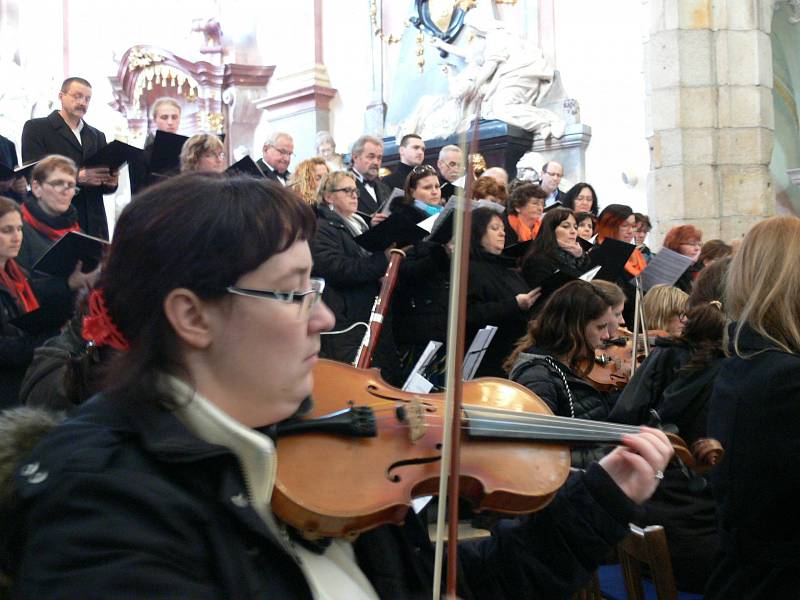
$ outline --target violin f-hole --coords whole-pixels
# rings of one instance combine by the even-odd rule
[[[408,466],[434,463],[441,460],[441,455],[415,458],[398,461],[389,466],[386,473],[388,479],[394,483],[398,483],[402,480],[399,474],[393,474],[392,472],[403,467]]]

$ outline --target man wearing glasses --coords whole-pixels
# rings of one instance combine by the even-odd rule
[[[294,145],[292,136],[284,132],[275,132],[268,137],[262,148],[263,158],[257,161],[257,165],[267,178],[286,186],[290,175],[288,167],[294,154]]]
[[[444,202],[451,197],[456,191],[456,187],[455,183],[464,176],[464,159],[462,150],[457,145],[446,145],[440,150],[437,165],[438,170],[440,174],[441,197]]]
[[[78,213],[78,221],[82,230],[90,235],[108,239],[108,226],[102,195],[116,191],[118,180],[118,172],[112,172],[106,167],[81,167],[85,160],[93,155],[106,145],[106,138],[102,132],[86,123],[84,119],[91,99],[92,89],[88,81],[78,77],[70,77],[63,82],[59,96],[62,109],[54,111],[48,116],[27,121],[23,127],[21,148],[23,164],[36,161],[53,154],[63,155],[73,160],[79,168],[77,182],[81,189],[72,202]]]
[[[548,161],[543,165],[540,177],[540,186],[548,195],[545,201],[545,209],[562,204],[565,194],[558,187],[563,177],[564,171],[563,167],[560,163],[553,161]]]

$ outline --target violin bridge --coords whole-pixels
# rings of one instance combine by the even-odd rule
[[[412,443],[416,442],[424,436],[426,427],[425,418],[425,408],[420,398],[415,395],[409,403],[406,412],[406,422],[409,428],[409,436]]]

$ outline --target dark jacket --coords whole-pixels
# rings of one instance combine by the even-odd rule
[[[384,274],[389,260],[382,252],[372,254],[359,246],[342,218],[335,211],[321,205],[318,209],[318,228],[311,245],[314,263],[313,274],[326,280],[323,298],[336,317],[335,330],[342,330],[357,322],[368,322],[374,301],[380,290],[379,280]],[[322,336],[321,356],[339,361],[352,363],[365,333],[364,327],[358,327],[348,333]],[[393,383],[399,383],[396,376],[399,371],[399,361],[392,337],[391,316],[384,324],[376,353],[373,359],[373,365],[384,370],[383,376]]]
[[[281,183],[280,179],[274,170],[264,162],[263,158],[256,161],[256,164],[265,177],[280,184]],[[291,174],[288,169],[284,174],[284,180],[287,185]]]
[[[478,255],[470,258],[467,305],[467,337],[465,342],[467,349],[478,330],[488,325],[496,326],[497,330],[476,373],[476,377],[489,376],[505,377],[503,363],[511,352],[517,340],[525,333],[530,312],[521,310],[516,300],[516,294],[529,292],[531,288],[525,282],[514,266],[514,261],[503,256],[480,251]]]
[[[711,475],[721,537],[721,548],[705,593],[706,600],[727,600],[796,598],[800,587],[800,513],[797,509],[797,491],[800,487],[800,401],[800,357],[779,350],[771,343],[746,327],[739,341],[739,350],[746,358],[734,355],[724,360],[713,388],[709,412],[709,435],[720,441],[725,451],[724,458]]]
[[[2,507],[0,557],[13,582],[15,598],[60,598],[105,599],[113,597],[163,599],[312,598],[302,571],[249,504],[245,484],[236,458],[224,447],[207,444],[189,432],[174,415],[145,400],[125,405],[99,397],[81,406],[71,418],[50,432],[14,471],[15,494]],[[567,598],[584,583],[615,543],[624,536],[635,508],[603,470],[596,466],[585,473],[573,474],[551,504],[530,518],[500,520],[492,537],[459,543],[460,597],[467,599]],[[361,535],[354,545],[357,561],[381,598],[403,600],[431,597],[432,548],[425,529],[411,510],[403,527],[386,525]],[[4,435],[0,442],[18,441],[13,435]],[[8,495],[13,494],[7,482],[0,482]],[[3,447],[0,456],[10,460]]]
[[[106,145],[106,138],[102,132],[85,123],[81,133],[81,143],[79,143],[69,127],[57,111],[53,111],[48,117],[32,119],[25,123],[22,134],[22,155],[23,163],[39,160],[50,154],[59,154],[71,158],[80,169],[85,161]],[[114,192],[117,187],[91,186],[80,182],[81,191],[73,199],[72,205],[76,208],[81,229],[89,235],[108,239],[108,228],[102,194]]]
[[[391,191],[397,188],[403,190],[405,185],[406,178],[415,167],[399,162],[393,169],[391,174],[381,179],[382,183],[388,187]]]
[[[655,346],[623,390],[609,416],[610,421],[634,425],[650,424],[650,409],[656,410],[662,423],[676,426],[679,434],[689,447],[698,439],[707,437],[708,406],[714,382],[722,363],[722,358],[714,360],[704,368],[688,372],[681,370],[690,357],[690,349],[685,344],[665,338],[656,338]],[[691,480],[673,463],[665,472],[665,478],[652,498],[644,504],[641,518],[635,522],[640,525],[662,525],[666,530],[675,578],[680,590],[702,593],[711,570],[712,559],[719,547],[714,504],[711,488],[693,489],[702,480]]]
[[[351,171],[354,180],[358,191],[358,205],[357,210],[364,215],[371,215],[378,211],[391,194],[391,188],[379,180],[373,181],[372,186],[376,195],[377,201],[373,198],[367,190],[366,186],[357,173]],[[366,219],[369,226],[369,219]]]
[[[561,416],[600,421],[607,421],[610,408],[608,396],[592,387],[588,382],[577,375],[567,366],[553,358],[546,351],[533,347],[519,354],[509,375],[510,379],[524,386],[539,396],[556,416]],[[572,465],[579,468],[585,468],[593,461],[598,460],[609,451],[604,447],[572,449]],[[563,374],[566,379],[571,397],[564,385]]]
[[[521,264],[521,271],[525,280],[531,288],[539,287],[545,279],[558,269],[577,278],[592,267],[591,260],[585,252],[580,258],[575,256],[561,248],[557,248],[553,254],[544,256],[536,254],[529,255]]]
[[[57,332],[57,326],[48,327],[45,331],[27,333],[12,325],[9,321],[23,314],[17,302],[4,286],[0,283],[0,408],[7,408],[17,404],[20,386],[26,370],[31,362],[35,348]],[[40,310],[49,311],[54,322],[64,322],[68,317],[67,311],[71,309],[72,295],[61,281],[50,278],[46,280],[28,280],[40,306]]]
[[[586,252],[581,257],[577,257],[559,247],[551,254],[546,255],[534,254],[528,255],[521,264],[521,272],[524,279],[531,288],[542,287],[543,283],[557,270],[577,278],[587,271],[592,267],[591,260]],[[541,295],[534,308],[535,313],[555,290],[544,286]]]
[[[18,161],[15,144],[10,140],[0,134],[0,163],[11,169],[18,167]],[[9,189],[1,194],[20,202],[24,201],[24,196],[19,194],[12,189]]]
[[[431,340],[445,342],[447,335],[447,322],[449,295],[449,278],[450,260],[442,245],[429,242],[421,242],[408,252],[405,260],[401,263],[397,286],[392,301],[392,311],[396,344],[401,345],[425,346]]]

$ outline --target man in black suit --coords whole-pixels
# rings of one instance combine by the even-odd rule
[[[262,148],[263,158],[258,160],[256,164],[268,179],[287,185],[290,175],[288,168],[294,153],[294,145],[292,136],[284,132],[275,132],[268,137]]]
[[[406,178],[413,168],[422,164],[424,160],[425,152],[425,144],[420,136],[412,133],[402,137],[398,150],[400,157],[400,163],[396,166],[391,174],[383,178],[381,181],[391,189],[397,188],[404,189]]]
[[[549,195],[545,200],[545,209],[550,208],[559,204],[563,204],[563,200],[565,195],[558,187],[563,177],[564,171],[563,166],[559,163],[555,161],[548,161],[543,165],[540,177],[540,187]]]
[[[358,190],[358,206],[357,211],[369,217],[378,211],[391,194],[391,189],[378,179],[379,172],[383,156],[383,143],[381,139],[367,135],[363,135],[356,140],[351,148],[352,166],[351,171],[355,177]]]
[[[108,226],[102,194],[115,192],[118,181],[118,173],[112,172],[106,167],[82,167],[83,162],[106,145],[106,138],[102,132],[89,125],[83,120],[91,99],[92,88],[87,80],[71,76],[63,82],[59,96],[62,109],[52,112],[48,117],[32,119],[25,123],[22,134],[22,163],[37,161],[49,155],[58,154],[72,159],[79,167],[77,183],[82,190],[71,201],[78,211],[78,221],[83,231],[91,235],[108,239]]]
[[[0,179],[0,194],[14,199],[18,202],[22,202],[27,192],[27,183],[24,176],[19,176],[4,180]],[[0,163],[10,169],[16,168],[18,163],[15,145],[11,140],[0,135]]]

